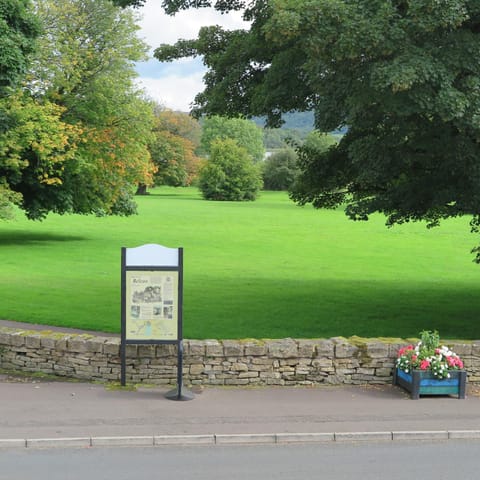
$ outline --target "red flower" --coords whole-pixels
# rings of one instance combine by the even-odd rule
[[[430,365],[430,363],[429,361],[425,359],[426,360],[422,360],[420,364],[420,368],[421,370],[425,370],[429,369]]]
[[[398,357],[404,356],[403,355],[407,352],[415,349],[413,345],[410,345],[403,347],[399,349],[398,353]]]

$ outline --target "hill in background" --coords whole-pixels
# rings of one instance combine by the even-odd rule
[[[284,122],[280,128],[273,129],[265,128],[264,132],[264,144],[266,149],[270,151],[287,147],[289,140],[300,144],[314,128],[314,111],[307,112],[289,112],[282,115]],[[265,117],[253,117],[252,120],[259,126],[263,128],[265,124]],[[329,133],[337,136],[341,136],[346,133],[347,128],[343,128]]]

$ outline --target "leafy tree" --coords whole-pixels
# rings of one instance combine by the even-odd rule
[[[155,132],[155,140],[152,145],[151,152],[152,160],[158,169],[154,177],[155,185],[186,186],[190,185],[196,176],[199,166],[199,159],[194,153],[194,146],[190,140],[174,134],[166,130],[160,130]]]
[[[157,119],[157,129],[167,131],[177,136],[182,137],[190,141],[196,150],[200,146],[202,129],[199,122],[188,114],[168,109],[160,108],[158,105],[155,110],[155,114]]]
[[[151,127],[152,115],[151,106],[144,101],[140,100],[130,105],[131,109],[130,124],[122,122],[101,127],[97,126],[87,129],[83,137],[84,142],[80,146],[75,165],[69,178],[72,189],[75,193],[77,213],[86,213],[93,212],[99,215],[111,214],[120,215],[129,215],[136,212],[136,205],[133,199],[136,186],[140,183],[148,185],[152,184],[155,167],[151,161],[148,145],[151,139]]]
[[[294,150],[290,148],[287,148],[274,153],[266,159],[263,165],[263,178],[264,188],[267,190],[288,190],[292,185],[298,173],[297,156]]]
[[[210,153],[212,142],[217,139],[232,139],[236,141],[238,145],[244,148],[255,162],[261,161],[264,157],[265,153],[263,142],[263,131],[251,121],[239,118],[228,118],[217,116],[213,116],[205,119],[202,124],[202,128],[201,145],[206,153]]]
[[[195,153],[200,145],[201,129],[199,122],[184,112],[176,112],[168,109],[164,109],[156,112],[156,131],[155,154],[152,149],[152,158],[158,169],[155,178],[155,185],[190,186],[197,176],[200,164],[200,160]]]
[[[200,143],[200,126],[198,122],[187,114],[182,112],[175,112],[155,105],[154,109],[155,115],[155,120],[152,139],[149,146],[150,155],[155,166],[154,185],[186,186],[191,185],[198,175],[200,159],[194,154]],[[137,195],[147,195],[147,185],[141,183],[137,189]]]
[[[38,49],[28,73],[25,87],[32,97],[31,101],[25,100],[26,95],[22,96],[24,104],[13,103],[10,111],[13,117],[26,118],[25,109],[31,109],[33,118],[45,107],[44,122],[31,127],[44,143],[48,139],[41,133],[57,123],[60,131],[67,126],[79,136],[73,144],[65,140],[70,145],[68,158],[55,152],[53,159],[41,160],[54,162],[59,155],[65,160],[55,172],[55,182],[46,182],[30,172],[37,168],[38,156],[31,153],[32,147],[23,142],[17,154],[20,167],[14,177],[8,169],[0,172],[4,186],[22,196],[21,204],[30,218],[42,219],[49,211],[61,213],[131,214],[136,210],[133,200],[134,186],[140,182],[147,184],[152,182],[154,169],[148,150],[153,122],[153,106],[143,99],[133,82],[135,75],[134,62],[144,57],[147,46],[136,38],[135,18],[131,11],[118,9],[107,0],[35,0],[35,11],[43,26],[43,34],[38,40]],[[23,128],[21,121],[11,135]],[[38,148],[47,149],[41,142]],[[10,143],[7,136],[3,142]],[[59,110],[52,110],[55,104]]]
[[[0,95],[6,94],[6,87],[14,87],[27,71],[29,57],[35,49],[35,40],[40,31],[39,24],[32,11],[32,6],[30,0],[3,0],[0,4]]]
[[[318,131],[311,131],[306,137],[302,143],[302,145],[318,154],[322,154],[328,152],[329,148],[336,145],[338,141],[336,137],[331,134],[322,133]]]
[[[259,190],[262,185],[261,175],[258,166],[253,163],[250,156],[246,150],[238,145],[234,140],[228,138],[223,140],[219,139],[213,141],[210,150],[210,157],[200,172],[199,181],[199,186],[204,198],[208,200],[225,200],[234,201],[255,200]]]
[[[480,63],[476,61],[480,54],[480,2],[470,0],[275,0],[267,1],[218,0],[202,2],[202,6],[214,3],[218,9],[246,8],[244,16],[253,22],[250,31],[224,31],[219,26],[201,29],[198,39],[178,41],[174,46],[162,46],[155,52],[158,59],[165,61],[191,55],[202,55],[208,68],[205,91],[196,98],[196,114],[267,115],[271,124],[278,124],[282,111],[315,109],[316,127],[322,131],[330,131],[345,125],[349,127],[339,144],[321,155],[306,146],[299,151],[299,164],[303,172],[292,197],[301,204],[309,202],[316,207],[333,207],[346,203],[346,213],[354,220],[365,220],[372,212],[384,212],[388,225],[417,220],[426,220],[430,226],[437,225],[441,219],[466,214],[473,215],[472,226],[478,231],[480,224],[480,114]],[[165,0],[165,8],[170,11],[193,7],[195,3],[188,0]]]
[[[32,4],[27,0],[5,0],[0,3],[0,142],[5,146],[6,142],[3,137],[14,124],[14,120],[9,114],[9,109],[1,99],[9,93],[11,88],[15,88],[24,75],[27,69],[29,58],[35,47],[35,40],[40,31],[39,24],[32,11]],[[3,169],[6,160],[0,156],[0,219],[12,217],[12,205],[21,202],[21,195],[11,189]]]
[[[287,147],[275,152],[265,160],[262,170],[263,174],[264,188],[268,190],[291,190],[294,186],[300,172],[297,155],[295,151],[292,147]],[[295,145],[299,148],[307,149],[316,155],[326,153],[330,147],[334,146],[337,142],[336,138],[330,134],[324,134],[317,131],[310,131],[303,140],[300,138],[295,139],[291,137],[287,137],[284,144]],[[290,129],[275,129],[269,131],[292,132]]]
[[[13,212],[12,205],[16,204],[23,208],[30,218],[39,218],[48,210],[62,212],[69,207],[70,197],[65,190],[64,179],[65,167],[75,157],[80,131],[77,127],[65,123],[61,118],[64,108],[49,102],[40,104],[27,95],[19,93],[0,99],[0,110],[4,110],[12,121],[9,129],[0,134],[0,219],[11,218]]]

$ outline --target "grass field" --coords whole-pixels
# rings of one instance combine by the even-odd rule
[[[310,207],[301,208],[291,203],[285,193],[265,192],[253,203],[204,202],[195,189],[161,188],[146,197],[138,198],[139,216],[127,218],[104,218],[52,215],[40,223],[24,220],[20,213],[16,221],[0,223],[0,318],[4,319],[113,332],[120,331],[120,248],[152,243],[184,248],[184,338],[238,338],[327,337],[343,335],[415,337],[421,329],[438,329],[443,338],[480,339],[480,266],[473,264],[470,250],[480,239],[469,233],[468,218],[451,220],[436,229],[428,230],[420,223],[386,229],[382,216],[375,216],[368,222],[351,222],[339,211],[316,211]]]

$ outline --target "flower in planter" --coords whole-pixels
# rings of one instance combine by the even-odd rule
[[[450,378],[450,370],[460,370],[464,368],[463,360],[446,346],[441,346],[438,332],[424,331],[420,333],[421,339],[416,346],[410,345],[400,348],[396,364],[397,368],[409,374],[411,370],[418,369],[425,371],[431,371],[435,377],[441,379]]]

